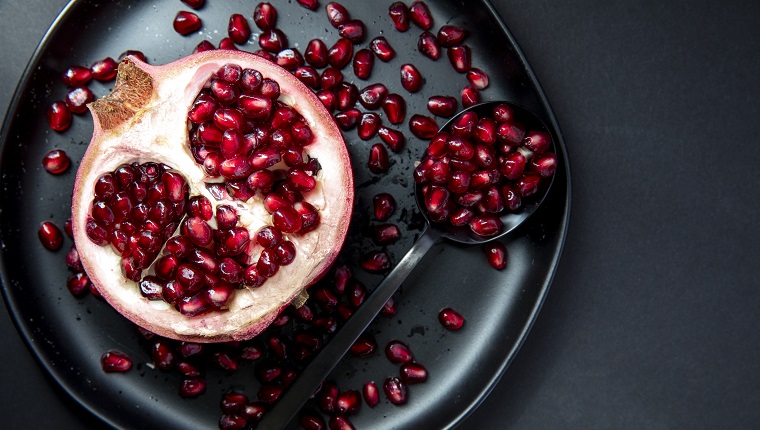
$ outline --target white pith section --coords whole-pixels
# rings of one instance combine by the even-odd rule
[[[93,139],[80,165],[74,191],[72,217],[75,239],[85,270],[103,297],[123,315],[137,324],[162,336],[178,339],[204,342],[248,339],[262,331],[295,296],[322,276],[335,259],[345,238],[353,204],[353,182],[347,149],[341,133],[330,115],[311,91],[287,71],[254,55],[233,51],[208,51],[187,57],[165,66],[151,66],[131,59],[154,78],[154,96],[144,110],[114,130],[102,130],[95,114]],[[258,194],[247,202],[237,200],[217,201],[204,185],[209,179],[190,153],[186,114],[198,93],[211,75],[226,63],[236,63],[245,68],[253,68],[281,84],[281,100],[294,107],[304,118],[312,130],[315,141],[304,149],[311,158],[317,158],[322,167],[318,174],[318,187],[303,195],[320,213],[320,223],[317,229],[304,235],[285,235],[296,247],[296,259],[259,287],[237,290],[228,310],[214,311],[195,317],[186,317],[162,301],[151,301],[142,296],[136,283],[123,277],[119,256],[110,245],[100,247],[91,242],[84,231],[94,193],[94,185],[98,177],[124,163],[153,161],[165,164],[182,173],[188,183],[190,195],[205,195],[215,207],[219,204],[231,204],[237,209],[241,225],[248,228],[253,242],[256,230],[272,222]],[[251,245],[249,253],[254,264],[261,251],[260,247]]]

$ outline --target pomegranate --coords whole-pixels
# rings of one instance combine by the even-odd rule
[[[345,143],[338,127],[315,94],[288,71],[260,57],[239,51],[220,50],[200,52],[163,66],[152,66],[130,56],[121,63],[113,93],[89,105],[94,119],[94,135],[77,172],[72,208],[72,228],[81,263],[95,287],[116,310],[138,325],[164,337],[193,342],[218,342],[252,338],[269,325],[290,302],[303,303],[303,291],[326,272],[336,257],[345,238],[353,204],[353,178]]]

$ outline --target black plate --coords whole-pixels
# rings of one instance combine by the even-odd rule
[[[5,121],[2,135],[0,232],[2,241],[2,286],[7,305],[24,340],[47,372],[79,403],[106,422],[116,427],[167,428],[214,428],[220,414],[218,404],[222,392],[235,388],[254,396],[258,387],[249,365],[232,375],[209,370],[207,393],[190,401],[178,397],[179,374],[154,371],[132,325],[95,297],[73,298],[64,286],[68,273],[62,259],[71,242],[67,239],[62,250],[52,253],[43,249],[36,237],[38,222],[49,219],[61,225],[69,216],[71,191],[77,163],[89,141],[92,124],[88,116],[76,117],[73,126],[61,135],[50,130],[44,119],[47,105],[65,95],[66,88],[59,82],[59,73],[71,64],[88,64],[106,56],[116,57],[127,49],[141,49],[153,64],[166,63],[189,53],[203,37],[215,44],[224,36],[229,15],[237,11],[250,17],[253,2],[210,1],[199,13],[209,31],[183,38],[172,31],[171,20],[182,5],[173,0],[145,2],[73,1],[50,29],[26,70]],[[559,168],[549,197],[528,223],[503,240],[509,248],[509,267],[500,273],[488,267],[480,247],[437,246],[416,269],[398,295],[399,311],[392,319],[380,318],[370,327],[381,347],[394,338],[411,344],[416,360],[428,366],[430,381],[411,387],[409,405],[397,408],[384,400],[373,411],[366,407],[351,419],[358,428],[442,428],[456,425],[482,401],[509,365],[536,317],[554,275],[566,234],[570,203],[570,181],[564,142],[548,103],[514,39],[487,1],[461,3],[453,0],[429,2],[437,26],[449,22],[461,24],[472,31],[466,42],[473,48],[473,64],[489,73],[492,85],[482,93],[483,100],[509,99],[536,112],[546,121],[559,147]],[[438,94],[458,95],[467,80],[452,70],[444,57],[433,63],[416,52],[417,28],[401,34],[393,29],[386,12],[389,2],[362,2],[361,7],[345,2],[354,15],[367,23],[371,37],[382,32],[400,54],[391,63],[376,62],[371,82],[381,81],[407,98],[409,114],[424,113],[427,97]],[[349,240],[341,257],[355,268],[360,251],[372,248],[371,241],[361,233],[376,221],[369,216],[372,196],[383,190],[393,194],[400,205],[393,220],[401,226],[405,238],[387,249],[398,260],[410,247],[418,232],[420,219],[414,203],[411,170],[426,145],[407,132],[407,149],[392,156],[391,172],[380,176],[370,175],[364,167],[369,145],[350,131],[347,136],[355,166],[358,202]],[[308,12],[294,2],[274,1],[280,14],[278,25],[301,50],[313,36],[323,37],[329,44],[337,37],[322,11]],[[368,359],[345,358],[332,375],[342,389],[359,388],[366,379],[381,382],[399,370],[379,354]],[[137,367],[126,374],[105,374],[99,367],[100,354],[115,347],[131,355]],[[54,147],[66,150],[75,162],[71,170],[58,178],[41,169],[40,157]],[[410,96],[399,86],[398,67],[406,61],[416,64],[427,79],[422,91]],[[466,326],[458,332],[446,332],[436,320],[437,310],[451,305],[467,317]],[[369,288],[382,278],[354,270]],[[97,95],[106,94],[110,85],[91,84]]]

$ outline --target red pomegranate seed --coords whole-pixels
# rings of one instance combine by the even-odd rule
[[[551,139],[550,135],[546,132],[538,131],[532,131],[527,134],[522,141],[523,145],[530,150],[536,154],[541,154],[548,150],[551,145]]]
[[[96,61],[90,66],[90,71],[93,78],[99,81],[104,82],[110,81],[114,79],[117,73],[118,63],[114,59],[110,57],[106,57],[106,58]]]
[[[323,70],[320,79],[322,89],[327,90],[331,89],[335,87],[343,81],[343,76],[342,72],[338,69],[332,67],[328,67]]]
[[[424,81],[419,71],[414,65],[410,64],[403,64],[400,69],[401,83],[404,89],[412,93],[419,91],[422,86]]]
[[[337,400],[340,393],[337,384],[330,382],[324,382],[320,390],[316,396],[320,410],[325,413],[332,413],[337,411]]]
[[[116,350],[109,350],[101,356],[101,366],[104,371],[109,373],[114,372],[122,373],[131,369],[132,365],[132,359],[126,354]]]
[[[248,40],[251,34],[250,27],[246,19],[243,15],[239,14],[232,14],[230,18],[228,26],[228,34],[231,39],[237,44],[245,44]]]
[[[400,378],[404,383],[409,384],[421,383],[426,381],[428,376],[427,369],[422,365],[418,363],[414,362],[408,362],[400,365]]]
[[[350,83],[341,83],[338,88],[336,96],[337,100],[337,105],[338,109],[342,111],[350,109],[354,107],[358,98],[359,93],[357,88],[354,84]]]
[[[318,68],[322,68],[327,65],[328,57],[328,49],[325,43],[320,39],[312,39],[307,45],[304,54],[305,61],[314,67]]]
[[[518,151],[507,154],[507,155],[499,158],[499,171],[505,178],[513,180],[519,178],[522,174],[526,165],[526,158]]]
[[[361,393],[357,390],[348,390],[340,393],[337,399],[336,404],[337,411],[342,414],[352,414],[358,412],[360,408],[361,404]]]
[[[328,63],[334,68],[341,69],[349,63],[353,55],[353,44],[348,38],[340,38],[328,51]]]
[[[491,242],[484,245],[483,250],[486,255],[487,260],[490,266],[497,270],[502,270],[506,267],[507,263],[507,250],[504,244],[497,242]]]
[[[384,145],[380,144],[374,144],[370,150],[368,165],[370,171],[377,174],[386,172],[389,168],[389,162],[388,153]]]
[[[394,152],[400,152],[403,148],[405,143],[405,139],[404,135],[400,132],[396,130],[391,129],[384,126],[380,126],[377,132],[382,141]]]
[[[60,149],[55,149],[50,151],[43,156],[42,163],[44,169],[51,174],[58,175],[64,173],[69,168],[71,161],[66,152]]]
[[[373,381],[365,382],[363,386],[363,396],[366,403],[370,408],[374,408],[379,402],[379,394],[378,389],[376,385]]]
[[[91,282],[87,276],[84,272],[80,272],[72,275],[67,279],[67,287],[71,294],[76,297],[81,297],[88,292],[91,288]]]
[[[463,107],[466,108],[477,104],[481,102],[480,94],[478,89],[471,85],[467,85],[461,92],[462,102]]]
[[[273,28],[265,31],[259,36],[259,44],[261,48],[270,53],[276,54],[283,50],[288,44],[287,38],[283,32],[276,28]]]
[[[175,17],[173,23],[173,27],[175,31],[181,35],[186,36],[194,32],[198,31],[202,27],[202,23],[199,17],[194,13],[186,11],[180,11]]]
[[[379,36],[370,41],[370,47],[373,52],[381,61],[385,62],[389,61],[395,57],[396,53],[385,37]]]
[[[349,418],[343,415],[338,414],[336,415],[332,415],[329,420],[328,423],[330,430],[354,430],[355,428],[349,419]]]
[[[464,73],[470,70],[471,66],[471,53],[470,48],[466,45],[451,46],[447,51],[447,55],[451,64],[455,71],[460,73]]]
[[[198,377],[188,378],[182,380],[180,386],[179,391],[179,395],[184,398],[191,398],[196,397],[202,394],[206,391],[206,379]]]
[[[381,123],[381,120],[379,115],[375,113],[364,113],[359,122],[357,130],[358,136],[363,140],[368,140],[372,138],[376,135]]]
[[[349,350],[352,355],[358,357],[367,357],[373,354],[377,347],[377,344],[374,338],[370,335],[366,334],[362,334],[354,343]]]
[[[65,85],[72,87],[76,87],[83,86],[90,82],[93,76],[91,71],[89,68],[75,65],[68,68],[62,73],[61,80]]]
[[[54,251],[61,247],[63,239],[63,234],[57,225],[50,221],[44,221],[39,225],[38,234],[39,239],[44,247],[49,250]]]
[[[221,40],[220,40],[219,44],[218,49],[223,50],[235,50],[239,49],[235,46],[235,42],[231,39],[232,38],[226,37]],[[274,61],[274,59],[272,56],[271,58],[267,57],[270,61]]]
[[[272,221],[275,228],[285,233],[294,233],[300,230],[302,226],[302,221],[299,213],[292,207],[285,206],[274,211],[272,215]]]
[[[437,36],[437,40],[440,45],[444,47],[451,47],[459,44],[463,41],[466,36],[466,32],[464,28],[454,25],[448,24],[442,26],[438,31]]]
[[[176,365],[176,358],[175,353],[171,346],[166,341],[160,340],[152,344],[151,355],[153,364],[161,370],[170,370]]]
[[[244,394],[232,391],[223,394],[222,398],[220,402],[220,408],[224,414],[235,414],[239,412],[249,401],[248,397]]]
[[[497,216],[491,215],[474,216],[469,222],[469,226],[472,231],[479,236],[488,237],[494,236],[501,232],[503,225],[501,221]]]
[[[342,24],[343,24],[350,19],[349,13],[344,6],[337,2],[329,2],[325,7],[326,12],[328,20],[333,27],[338,28]]]
[[[376,219],[379,221],[384,221],[388,220],[395,210],[396,202],[392,195],[385,193],[379,193],[373,197],[374,214]]]
[[[373,230],[373,240],[378,246],[387,245],[395,243],[401,236],[400,229],[394,224],[380,224],[382,225],[375,226]]]
[[[366,254],[361,258],[360,265],[366,271],[372,273],[382,273],[391,268],[391,263],[389,255],[385,251],[379,250],[375,250]]]
[[[464,322],[463,316],[454,310],[450,308],[446,308],[439,311],[438,317],[440,324],[444,327],[450,330],[459,330],[463,326]]]
[[[49,125],[54,131],[61,132],[65,131],[70,127],[72,120],[72,116],[71,112],[64,101],[59,100],[52,103],[48,109],[46,115],[47,121]]]
[[[359,119],[362,115],[360,111],[354,108],[355,109],[349,109],[345,111],[336,113],[334,117],[336,121],[343,131],[347,131],[357,126]]]
[[[436,38],[432,33],[426,31],[419,35],[417,47],[420,53],[429,58],[433,60],[437,60],[440,56],[441,51],[439,43]]]
[[[537,175],[533,174],[527,174],[520,178],[517,184],[517,190],[522,198],[530,196],[536,193],[539,187],[541,178]]]
[[[435,120],[429,117],[417,114],[415,114],[410,118],[409,125],[410,131],[417,137],[421,139],[432,139],[437,133],[439,128]]]
[[[325,107],[328,111],[332,111],[335,109],[336,101],[336,96],[332,91],[328,90],[319,90],[316,94],[320,101]]]
[[[145,63],[148,63],[147,57],[141,51],[137,50],[128,50],[121,53],[117,61],[119,63],[124,60],[127,56],[132,56]]]
[[[394,3],[390,5],[389,10],[389,15],[396,29],[401,32],[404,32],[408,30],[410,26],[409,15],[409,9],[405,3],[399,1]]]
[[[429,171],[426,176],[434,183],[439,184],[446,184],[448,181],[451,173],[448,162],[444,159],[445,160],[437,160],[430,165]]]
[[[432,15],[429,10],[426,4],[422,1],[416,1],[411,4],[409,9],[410,13],[410,18],[413,23],[423,30],[430,30],[433,25],[433,20]]]
[[[361,20],[351,19],[338,26],[339,36],[349,39],[352,43],[357,44],[361,43],[365,40],[366,36],[366,27]]]
[[[506,123],[501,123],[498,127],[496,133],[498,140],[508,145],[513,146],[520,144],[522,142],[525,135],[525,129],[521,124],[517,123],[508,122]]]
[[[286,48],[279,52],[276,57],[276,63],[287,70],[292,71],[300,67],[304,64],[304,60],[302,55],[297,49],[293,48]]]
[[[253,19],[258,28],[264,31],[269,30],[275,27],[277,18],[277,12],[275,8],[269,3],[260,3],[254,8]]]
[[[310,413],[304,413],[299,417],[299,422],[301,426],[304,430],[323,430],[327,428],[327,427],[321,415]]]
[[[86,112],[87,108],[87,104],[93,101],[95,97],[91,90],[87,87],[77,87],[68,92],[65,101],[66,105],[71,112],[79,114]]]
[[[552,153],[545,153],[543,154],[534,156],[531,161],[531,171],[538,173],[542,178],[548,178],[552,176],[556,170],[557,166],[557,159],[556,154]]]
[[[406,103],[402,96],[395,93],[390,93],[385,99],[382,104],[383,111],[391,124],[398,124],[403,123],[406,113]]]
[[[478,118],[476,113],[472,111],[468,111],[463,114],[457,118],[454,122],[451,127],[451,134],[455,136],[460,136],[463,138],[469,138],[474,131],[478,121]]]
[[[477,139],[486,144],[491,145],[495,143],[496,139],[496,123],[493,119],[488,117],[484,117],[479,120],[475,128],[474,133]]]
[[[386,379],[383,385],[383,389],[386,396],[390,402],[396,405],[399,405],[407,403],[408,399],[406,384],[401,381],[396,377],[391,377]]]
[[[235,415],[231,415],[225,414],[219,418],[218,426],[220,430],[241,430],[245,428],[247,424],[246,418]]]
[[[79,272],[83,271],[83,269],[79,255],[75,245],[72,245],[70,249],[65,258],[65,261],[69,269],[74,272]]]
[[[409,362],[413,360],[411,349],[405,344],[397,340],[392,340],[386,345],[385,352],[386,356],[391,362],[396,363],[405,363]]]
[[[450,117],[456,112],[458,104],[456,98],[448,96],[433,96],[428,99],[427,107],[429,111],[434,115],[445,117]]]
[[[489,80],[488,76],[485,72],[480,69],[476,68],[470,68],[466,75],[467,79],[474,88],[481,90],[487,88],[489,84]]]
[[[319,5],[318,0],[297,0],[298,3],[305,8],[310,9],[308,10],[316,11]]]
[[[353,63],[353,71],[357,78],[362,79],[368,79],[371,75],[374,62],[374,55],[372,51],[366,48],[357,51],[354,56]]]
[[[243,406],[239,412],[250,423],[256,423],[260,421],[266,411],[266,407],[263,403],[257,402],[250,402]]]
[[[190,7],[194,9],[199,9],[205,4],[205,0],[180,0],[184,3]]]
[[[385,85],[381,83],[378,83],[367,86],[358,93],[358,100],[366,109],[378,109],[387,97],[388,91]]]

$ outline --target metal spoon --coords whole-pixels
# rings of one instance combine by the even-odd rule
[[[503,237],[514,230],[528,219],[539,207],[548,193],[552,180],[543,184],[536,195],[525,201],[521,210],[515,213],[506,213],[500,216],[504,226],[500,234],[489,237],[478,236],[467,227],[454,227],[448,224],[431,223],[426,209],[421,185],[417,184],[415,191],[416,202],[426,219],[426,225],[423,233],[408,252],[343,326],[314,358],[258,425],[257,429],[275,430],[285,428],[346,353],[357,339],[375,318],[382,308],[428,251],[443,238],[459,243],[472,245],[485,243]],[[464,112],[473,111],[479,116],[490,115],[493,108],[500,104],[510,105],[514,110],[516,121],[531,131],[550,131],[536,115],[522,107],[509,102],[497,101],[478,104],[462,111],[442,126],[440,130],[448,130],[451,126]],[[557,150],[552,141],[552,152]]]

